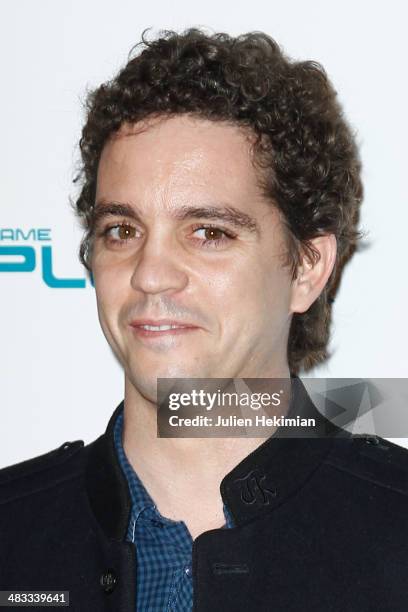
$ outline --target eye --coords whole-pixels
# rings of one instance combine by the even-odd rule
[[[227,242],[235,237],[233,234],[217,226],[213,225],[202,225],[196,227],[193,231],[193,233],[200,231],[204,234],[201,243],[204,246],[214,246],[216,247],[223,243],[227,243]]]
[[[136,228],[129,224],[123,223],[118,225],[109,226],[103,230],[102,229],[101,235],[106,238],[108,242],[117,244],[124,243],[131,239],[135,237]]]

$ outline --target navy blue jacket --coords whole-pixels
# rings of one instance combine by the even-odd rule
[[[299,612],[407,612],[408,605],[408,450],[376,436],[352,436],[341,430],[334,430],[324,437],[289,438],[282,435],[270,438],[238,464],[221,482],[221,494],[237,526],[231,529],[212,529],[195,538],[193,549],[194,612]],[[126,480],[120,468],[113,441],[113,423],[121,403],[112,416],[104,434],[89,445],[81,441],[67,442],[49,453],[0,470],[0,590],[60,590],[70,592],[70,609],[74,612],[136,612],[137,564],[135,546],[125,540],[130,510],[130,498]],[[321,417],[302,384],[295,386],[295,404],[302,415]]]

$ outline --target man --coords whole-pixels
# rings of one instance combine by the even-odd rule
[[[318,416],[297,374],[327,359],[332,302],[345,264],[355,250],[360,235],[357,229],[362,193],[359,158],[353,137],[323,69],[315,63],[289,61],[271,38],[258,32],[235,38],[222,34],[210,36],[194,28],[181,34],[167,32],[144,47],[113,80],[89,95],[87,120],[81,138],[82,186],[75,208],[86,229],[79,256],[94,278],[100,326],[125,372],[124,401],[115,409],[104,435],[85,447],[82,441],[68,442],[52,452],[1,471],[1,541],[0,586],[2,590],[68,591],[72,610],[175,611],[307,610],[332,611],[406,610],[408,454],[406,450],[377,437],[354,437],[332,428],[329,435],[292,438],[280,427],[264,440],[251,437],[157,438],[158,379],[277,379],[290,381],[290,399],[284,403],[285,413]]]

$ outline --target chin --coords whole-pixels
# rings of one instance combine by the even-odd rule
[[[128,368],[129,374],[128,378],[132,385],[145,397],[152,401],[157,401],[157,380],[159,379],[192,378],[205,378],[205,375],[197,372],[193,372],[190,367],[177,365],[163,365],[159,367],[154,367],[144,362],[142,372],[139,367]]]

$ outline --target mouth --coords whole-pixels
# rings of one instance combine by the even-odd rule
[[[188,323],[165,320],[158,321],[146,320],[141,321],[135,321],[130,324],[132,330],[137,336],[147,338],[154,338],[166,336],[173,336],[190,333],[199,329],[198,327]]]

